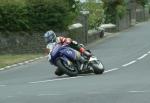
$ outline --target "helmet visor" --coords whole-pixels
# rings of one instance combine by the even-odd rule
[[[54,35],[50,35],[47,37],[45,37],[45,42],[50,43],[51,43],[55,42],[55,38],[56,39]]]

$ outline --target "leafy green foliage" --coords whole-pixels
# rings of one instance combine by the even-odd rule
[[[25,7],[24,4],[21,3],[14,0],[7,2],[5,2],[2,0],[0,6],[0,30],[6,30],[4,31],[8,30],[13,31],[23,30],[28,28],[27,23],[28,22],[26,17],[25,15],[27,14],[27,10],[23,7]]]
[[[7,31],[45,31],[51,29],[57,30],[61,30],[66,29],[67,26],[72,23],[72,22],[76,16],[76,14],[73,10],[72,12],[69,2],[66,1],[68,0],[0,0],[0,30]]]
[[[82,9],[88,10],[90,12],[89,15],[88,22],[89,20],[89,27],[90,29],[100,26],[100,25],[102,22],[104,17],[104,13],[103,4],[101,3],[97,3],[90,1],[82,5]]]
[[[77,13],[79,9],[78,6],[80,2],[79,0],[67,0],[65,1],[69,3],[69,6],[70,10]]]
[[[148,0],[136,0],[136,2],[144,7],[148,2]]]
[[[126,12],[126,7],[123,5],[117,5],[116,9],[117,13],[117,15],[120,17],[118,18],[122,18]]]
[[[113,1],[107,0],[103,0],[104,4],[104,6],[106,18],[105,22],[108,23],[112,22],[110,23],[116,23],[116,20],[118,17],[121,18],[125,15],[126,11],[126,5],[124,0],[111,0]]]

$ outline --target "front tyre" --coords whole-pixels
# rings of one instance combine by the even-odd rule
[[[93,64],[92,65],[93,69],[95,74],[103,74],[104,70],[105,70],[103,64],[101,63],[95,63]]]
[[[72,62],[69,64],[60,59],[59,58],[56,62],[56,63],[60,70],[64,72],[66,74],[71,77],[73,76],[77,76],[78,75],[78,71],[76,67],[72,64]],[[70,61],[69,60],[69,62],[70,62]]]

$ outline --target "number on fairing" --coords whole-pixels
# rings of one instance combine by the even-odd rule
[[[70,56],[72,53],[72,51],[67,51],[67,52]]]

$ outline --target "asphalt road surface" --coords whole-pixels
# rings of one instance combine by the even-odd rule
[[[95,75],[91,74],[87,75],[83,75],[76,77],[71,78],[67,76],[58,77],[54,75],[55,67],[49,64],[46,58],[37,61],[26,65],[20,66],[6,70],[0,72],[0,103],[150,103],[150,21],[143,23],[139,24],[133,27],[128,30],[115,34],[110,35],[113,37],[106,38],[93,44],[92,44],[91,48],[94,54],[102,61],[105,66],[106,70],[103,75]]]

